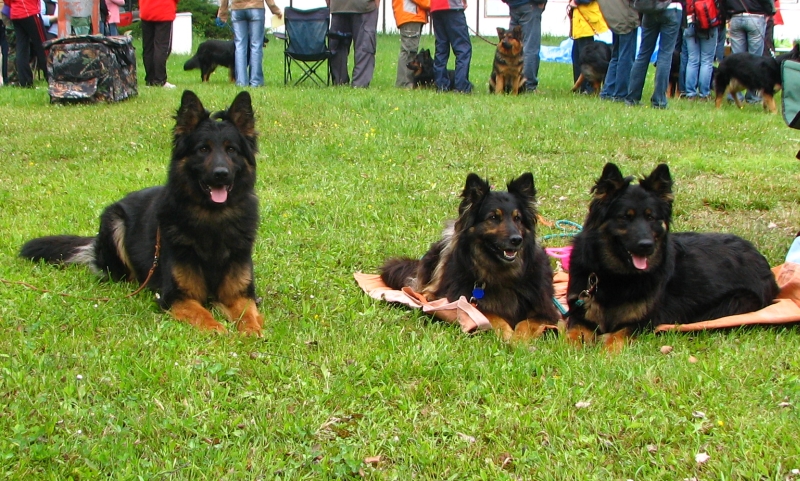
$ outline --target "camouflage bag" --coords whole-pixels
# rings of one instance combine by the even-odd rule
[[[108,37],[96,35],[88,35],[55,39],[45,42],[45,48],[49,50],[47,61],[47,69],[49,80],[49,92],[51,103],[71,103],[80,102],[87,103],[120,101],[138,94],[135,50],[129,37],[120,36]]]

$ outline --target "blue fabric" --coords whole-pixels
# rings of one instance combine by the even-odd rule
[[[712,69],[717,43],[717,29],[713,28],[707,32],[698,32],[693,24],[689,24],[684,33],[685,45],[688,52],[688,60],[686,74],[686,96],[689,98],[710,96]]]
[[[540,60],[541,38],[541,26],[543,9],[538,5],[529,2],[519,6],[509,8],[509,13],[511,18],[509,28],[513,28],[517,25],[521,26],[523,34],[523,53],[524,57],[523,66],[523,74],[526,79],[526,90],[531,91],[535,90],[538,86],[538,75]]]
[[[636,56],[638,33],[638,29],[624,34],[613,34],[612,45],[612,55],[600,97],[609,100],[623,101],[627,94],[628,90],[631,69]]]
[[[656,63],[656,72],[654,90],[651,99],[651,105],[656,108],[666,108],[667,104],[666,92],[671,68],[672,57],[682,20],[682,11],[674,8],[669,8],[663,11],[650,14],[644,14],[642,20],[642,39],[639,51],[631,71],[629,90],[625,100],[627,105],[637,105],[641,100],[645,79],[651,58],[658,42],[658,53]]]
[[[431,12],[431,21],[433,25],[435,36],[434,76],[436,85],[439,90],[450,90],[450,83],[447,72],[447,67],[451,46],[455,57],[455,74],[453,90],[466,93],[472,92],[472,85],[469,79],[469,75],[472,52],[472,46],[464,10],[439,10]]]
[[[254,8],[252,9],[231,10],[231,19],[233,27],[235,50],[235,75],[236,85],[241,87],[246,86],[258,87],[264,84],[262,63],[265,22],[265,8]]]

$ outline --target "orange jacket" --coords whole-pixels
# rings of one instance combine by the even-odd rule
[[[406,23],[411,22],[427,23],[428,12],[430,8],[430,0],[392,0],[392,6],[397,26],[400,26]]]

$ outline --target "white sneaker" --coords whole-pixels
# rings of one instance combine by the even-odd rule
[[[175,85],[168,82],[166,82],[163,85],[164,88],[171,89],[176,88],[176,86]]]

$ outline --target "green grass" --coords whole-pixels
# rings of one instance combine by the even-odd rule
[[[470,96],[394,89],[398,37],[380,36],[375,77],[371,89],[283,87],[281,46],[274,40],[265,50],[266,87],[252,91],[261,136],[257,186],[262,219],[255,251],[256,282],[266,320],[263,339],[202,334],[160,312],[148,293],[106,303],[36,291],[0,282],[0,474],[7,479],[324,479],[365,477],[369,479],[704,480],[787,480],[800,465],[800,337],[797,328],[756,328],[693,334],[644,335],[617,356],[592,348],[577,350],[552,337],[526,345],[507,345],[490,334],[469,336],[420,314],[371,300],[352,281],[355,271],[374,272],[388,255],[421,255],[439,235],[444,220],[454,217],[465,176],[473,170],[500,186],[526,170],[534,173],[545,218],[583,221],[591,187],[606,162],[615,161],[626,174],[646,175],[660,161],[669,163],[676,184],[675,227],[679,230],[734,232],[754,242],[773,266],[782,263],[800,219],[799,134],[756,106],[713,108],[713,104],[673,100],[666,111],[633,108],[571,93],[571,66],[547,63],[541,65],[541,94],[516,98],[487,95],[493,47],[476,39],[471,74],[477,92]],[[183,72],[185,56],[171,56],[168,69],[175,90],[145,87],[140,63],[140,96],[116,105],[50,106],[43,81],[33,90],[0,88],[0,233],[0,278],[75,296],[122,298],[136,286],[99,282],[84,268],[58,269],[17,259],[18,248],[30,237],[62,233],[94,235],[102,208],[128,192],[165,181],[173,117],[183,88],[193,89],[211,110],[227,107],[237,92],[223,68],[202,86],[198,71]],[[704,465],[694,461],[699,452],[711,455]],[[675,348],[668,356],[658,350],[665,343]],[[644,92],[645,105],[653,89],[649,79]],[[432,37],[423,38],[422,47],[433,48]]]

